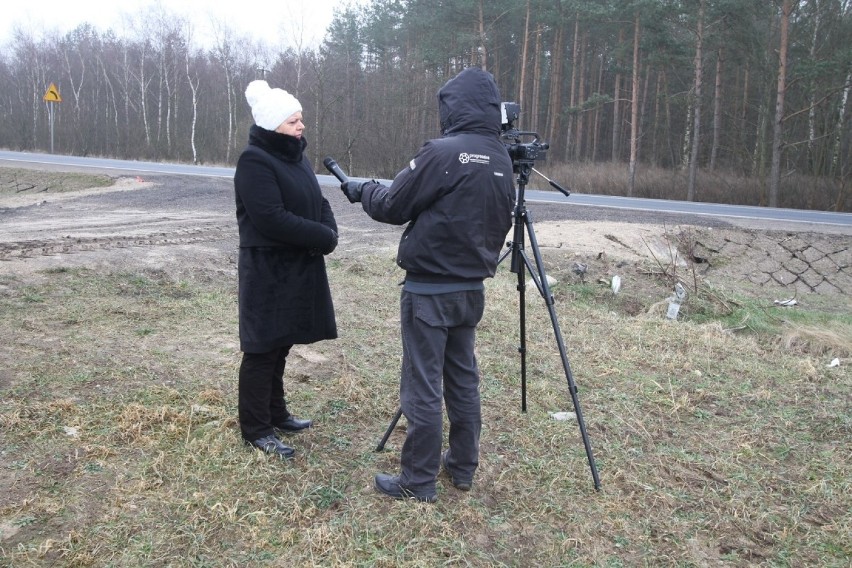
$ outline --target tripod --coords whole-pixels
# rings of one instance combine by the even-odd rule
[[[546,179],[548,183],[568,197],[569,192],[534,169],[532,160],[518,160],[515,165],[518,176],[518,192],[514,216],[514,227],[513,240],[508,244],[509,248],[499,259],[498,264],[511,254],[510,270],[518,275],[519,309],[519,324],[520,344],[518,350],[521,356],[521,410],[526,413],[526,336],[525,273],[528,271],[540,294],[546,303],[557,344],[584,446],[596,490],[600,490],[600,480],[580,405],[576,387],[554,307],[555,301],[550,289],[533,227],[533,222],[525,204],[525,188],[529,179],[530,172],[534,171]],[[535,267],[524,250],[524,229],[528,234],[535,262]]]
[[[600,490],[600,480],[579,402],[577,391],[559,326],[554,306],[554,299],[550,290],[534,231],[530,215],[526,208],[524,195],[530,172],[534,171],[543,177],[555,188],[567,196],[569,192],[544,176],[533,168],[534,160],[519,160],[515,163],[518,185],[517,199],[514,214],[514,228],[512,241],[506,244],[510,248],[498,259],[498,265],[511,254],[510,271],[518,275],[520,345],[518,349],[521,356],[521,410],[526,413],[526,322],[525,299],[525,272],[529,272],[547,306],[569,388],[570,393],[596,490]],[[399,407],[375,450],[381,452],[402,415],[402,409]],[[525,252],[524,243],[524,233],[525,229],[529,237],[535,263],[535,267]]]

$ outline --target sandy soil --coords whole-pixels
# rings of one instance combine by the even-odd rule
[[[828,229],[740,226],[700,217],[668,216],[565,205],[529,204],[533,231],[549,274],[609,283],[618,274],[626,287],[649,271],[669,271],[685,279],[696,275],[717,286],[742,288],[775,299],[820,296],[847,303],[852,287],[852,227],[833,227]],[[231,180],[185,176],[118,177],[112,187],[53,193],[36,183],[28,191],[0,191],[0,270],[6,273],[30,274],[47,268],[70,265],[155,268],[185,275],[196,271],[234,274],[237,241]],[[367,252],[385,251],[392,256],[402,229],[372,222],[357,205],[350,205],[335,188],[324,188],[341,228],[341,242],[334,255],[341,259]],[[530,255],[531,236],[525,232],[524,245]]]

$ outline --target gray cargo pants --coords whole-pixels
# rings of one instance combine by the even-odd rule
[[[401,409],[407,420],[407,434],[401,453],[400,486],[416,488],[434,488],[440,467],[442,443],[442,394],[450,423],[449,436],[450,460],[455,477],[471,479],[478,465],[481,413],[479,387],[479,372],[474,352],[476,327],[482,317],[484,308],[484,290],[474,290],[432,295],[421,295],[403,291],[401,298],[401,329],[403,353],[400,387]]]

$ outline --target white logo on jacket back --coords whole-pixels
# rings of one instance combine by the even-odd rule
[[[490,161],[490,156],[486,155],[478,154],[471,154],[464,152],[459,155],[459,161],[463,164],[472,163],[489,165]]]

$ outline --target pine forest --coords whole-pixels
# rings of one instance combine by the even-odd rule
[[[520,104],[519,130],[536,133],[550,147],[539,168],[584,192],[852,212],[852,0],[373,0],[339,9],[319,46],[305,46],[295,25],[283,48],[266,44],[220,24],[210,45],[201,46],[190,23],[159,4],[134,15],[123,30],[100,30],[85,22],[67,34],[16,29],[0,53],[0,147],[18,151],[50,151],[48,85],[56,85],[63,99],[53,107],[55,152],[63,154],[232,166],[246,142],[252,118],[243,93],[248,82],[259,77],[294,94],[303,104],[311,161],[321,174],[323,156],[333,156],[352,176],[392,178],[425,140],[440,135],[436,94],[442,83],[467,66],[481,66],[494,75],[504,100]]]

